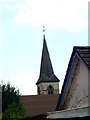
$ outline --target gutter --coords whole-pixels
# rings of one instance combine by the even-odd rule
[[[47,119],[62,119],[60,120],[67,118],[72,118],[70,119],[75,118],[80,117],[78,118],[82,117],[81,118],[89,116],[90,118],[90,112],[89,114],[90,108],[90,107],[83,107],[81,108],[77,108],[69,110],[65,110],[52,112],[48,112],[47,115]]]

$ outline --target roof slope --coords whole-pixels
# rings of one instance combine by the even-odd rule
[[[46,114],[48,112],[55,111],[59,96],[59,94],[55,94],[47,95],[49,94],[45,95],[32,95],[22,96],[21,99],[24,107],[28,116],[30,116],[42,114]]]
[[[78,46],[74,46],[73,49],[73,51],[69,62],[65,77],[61,92],[61,96],[60,94],[59,99],[56,110],[60,110],[60,109],[62,102],[64,94],[66,88],[66,84],[70,70],[72,66],[74,63],[75,57],[77,56],[80,60],[80,62],[81,60],[90,72],[90,46],[86,46],[82,47]]]
[[[53,68],[51,62],[48,50],[45,38],[44,36],[43,45],[42,56],[41,63],[40,74],[40,78],[42,74],[43,74],[49,78],[51,77],[51,76],[54,72],[53,73]]]
[[[52,65],[50,58],[50,57],[47,46],[45,38],[45,34],[44,36],[43,43],[42,55],[41,62],[40,71],[40,75],[38,80],[36,84],[39,84],[41,82],[59,82],[59,80],[54,74],[53,68]]]
[[[89,69],[90,69],[90,46],[82,47],[76,47],[75,45],[74,49],[75,53],[76,51],[82,59],[85,64],[86,64]]]

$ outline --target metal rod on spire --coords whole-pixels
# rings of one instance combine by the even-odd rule
[[[43,35],[45,38],[45,27],[43,25]]]

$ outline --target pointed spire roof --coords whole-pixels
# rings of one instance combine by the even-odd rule
[[[49,78],[50,78],[53,73],[54,73],[53,70],[50,58],[47,46],[45,38],[45,37],[44,35],[43,43],[43,47],[42,54],[41,63],[40,76],[43,74]]]
[[[43,44],[42,55],[41,62],[40,71],[40,75],[38,80],[36,84],[39,84],[41,82],[59,82],[59,80],[54,74],[53,68],[52,65],[50,58],[50,56],[48,50],[47,44],[45,39],[45,35],[43,35]]]

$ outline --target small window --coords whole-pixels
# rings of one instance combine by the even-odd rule
[[[40,87],[38,87],[38,94],[40,94]]]
[[[54,90],[51,84],[50,86],[49,84],[48,89],[48,94],[53,94]]]

